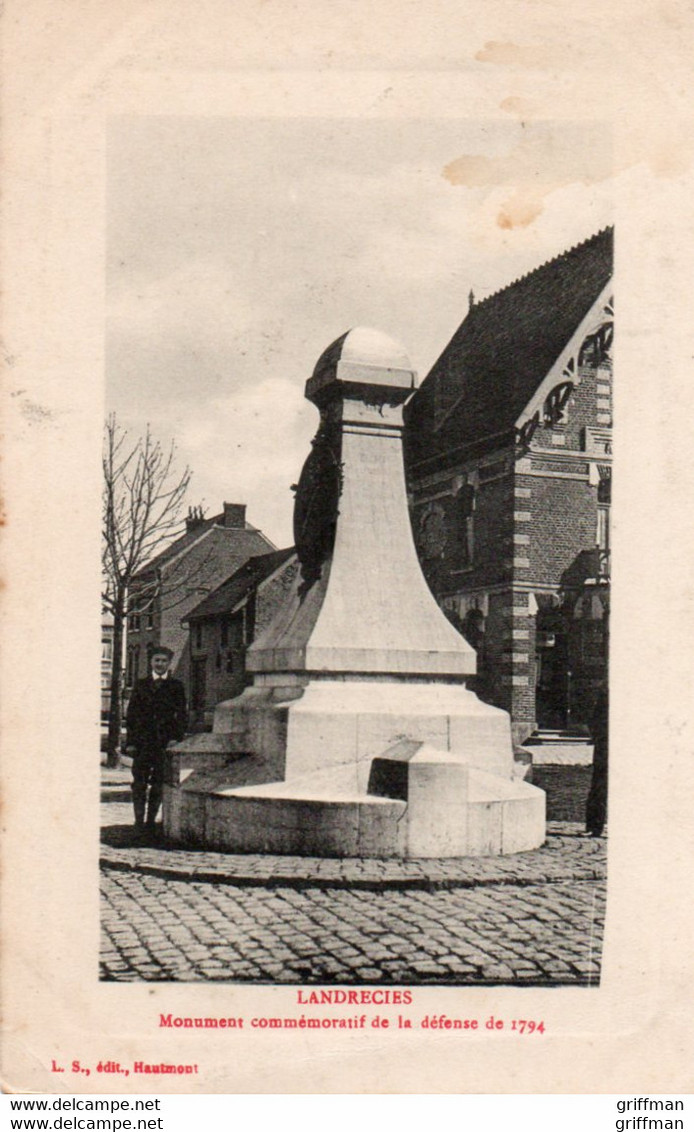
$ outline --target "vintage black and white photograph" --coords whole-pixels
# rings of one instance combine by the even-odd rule
[[[691,1084],[692,636],[692,247],[691,15],[678,0],[607,6],[509,2],[278,0],[120,0],[6,0],[3,29],[2,357],[5,369],[0,550],[3,819],[3,1084],[10,1092],[380,1096],[372,1116],[392,1121],[394,1095],[662,1094]]]
[[[110,121],[107,138],[106,420],[104,428],[101,761],[102,980],[282,984],[599,986],[606,870],[614,304],[611,130],[598,123],[122,117]]]

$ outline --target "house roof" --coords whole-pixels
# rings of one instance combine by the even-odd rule
[[[201,538],[214,531],[216,536],[220,536],[229,542],[238,556],[239,562],[273,545],[261,531],[247,524],[243,527],[224,527],[224,512],[211,518],[200,520],[193,529],[186,531],[167,547],[152,558],[134,574],[134,580],[149,575],[152,571],[160,569],[199,542]]]
[[[214,518],[201,520],[192,530],[187,530],[164,549],[147,561],[148,562],[135,573],[134,578],[147,574],[152,570],[160,568],[167,562],[189,547],[195,544],[214,524],[219,522],[224,516],[215,516]]]
[[[256,588],[295,554],[295,547],[290,547],[250,558],[233,572],[228,578],[183,618],[187,622],[206,619],[229,613]]]
[[[417,463],[432,454],[432,434],[436,433],[435,450],[465,447],[490,435],[509,431],[609,281],[613,270],[613,230],[611,226],[534,270],[489,297],[473,304],[464,320],[410,402],[406,411],[406,440],[409,462]]]

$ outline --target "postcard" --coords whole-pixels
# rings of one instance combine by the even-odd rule
[[[60,9],[32,0],[5,8],[3,242],[5,403],[3,567],[3,1088],[14,1093],[686,1093],[691,1085],[691,626],[691,252],[693,244],[689,12],[678,2],[582,8],[514,3],[342,5],[210,0],[196,8],[137,0],[115,7],[74,0]]]

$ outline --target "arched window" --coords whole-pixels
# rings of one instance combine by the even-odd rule
[[[463,635],[469,644],[475,649],[479,649],[483,641],[485,625],[484,622],[484,616],[481,610],[477,608],[471,608],[466,614],[462,624],[462,631]]]
[[[466,482],[461,487],[455,497],[460,550],[462,560],[458,568],[472,567],[474,550],[474,522],[475,500],[475,489],[473,485]]]
[[[579,367],[598,367],[611,361],[611,350],[613,339],[614,325],[612,321],[606,321],[595,332],[587,336],[582,345],[579,355]]]

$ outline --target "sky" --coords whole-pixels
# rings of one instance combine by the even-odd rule
[[[208,516],[221,510],[223,501],[248,503],[247,518],[279,546],[292,544],[292,492],[318,423],[317,410],[303,398],[304,385],[322,351],[338,336],[356,325],[372,326],[402,342],[422,380],[465,316],[471,288],[479,300],[612,222],[613,178],[609,132],[599,123],[386,119],[382,120],[117,117],[109,130],[107,184],[107,406],[135,439],[149,426],[165,445],[175,441],[179,466],[189,465],[193,473],[188,503],[202,504]]]

